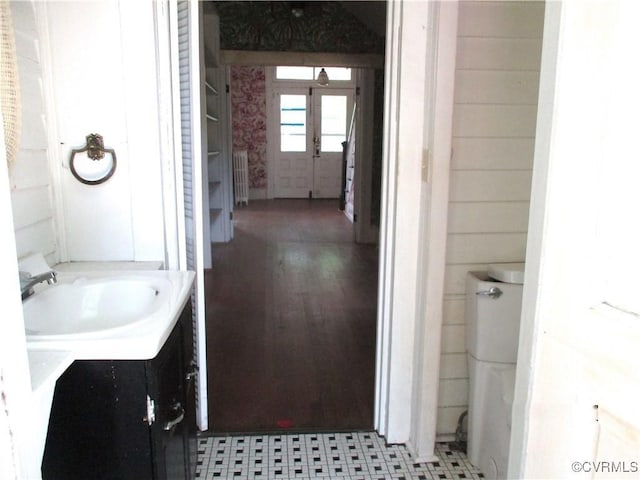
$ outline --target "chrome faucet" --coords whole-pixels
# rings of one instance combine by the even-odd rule
[[[45,281],[50,285],[56,284],[57,279],[57,275],[55,271],[51,270],[51,271],[46,272],[33,276],[30,273],[21,271],[19,272],[21,293],[22,301],[34,294],[34,286]]]

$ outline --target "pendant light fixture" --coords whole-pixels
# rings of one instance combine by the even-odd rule
[[[324,68],[321,68],[321,70],[318,75],[317,80],[318,85],[323,86],[328,86],[329,84],[329,79],[327,74]]]

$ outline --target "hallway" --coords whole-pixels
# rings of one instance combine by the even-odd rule
[[[337,208],[337,200],[305,200],[253,200],[248,207],[238,207],[234,213],[235,237],[231,243],[213,245],[213,269],[206,272],[207,332],[210,431],[216,433],[349,431],[372,429],[375,361],[377,273],[378,251],[376,246],[354,244],[351,224]]]

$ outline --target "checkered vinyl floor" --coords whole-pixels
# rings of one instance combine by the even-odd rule
[[[307,479],[415,480],[480,479],[484,476],[469,463],[464,453],[452,450],[447,443],[436,444],[436,454],[441,461],[432,463],[415,463],[403,445],[386,445],[384,439],[371,432],[355,432],[353,433],[264,435],[244,436],[206,437],[198,440],[198,461],[196,477],[203,479]]]

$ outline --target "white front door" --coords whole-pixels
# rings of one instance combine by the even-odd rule
[[[275,198],[338,198],[340,194],[342,173],[342,143],[346,140],[347,130],[353,103],[353,89],[331,89],[286,87],[276,90],[274,105],[278,136],[275,152],[275,171],[274,194]]]

